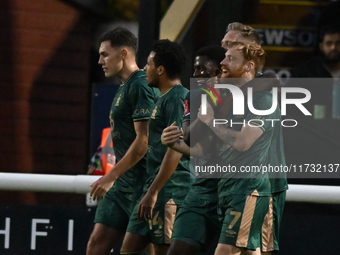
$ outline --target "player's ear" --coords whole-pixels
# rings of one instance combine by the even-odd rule
[[[250,61],[249,61],[246,66],[246,71],[249,72],[253,71],[255,67],[254,62]]]
[[[164,66],[161,65],[157,67],[157,72],[159,76],[163,74],[165,71],[165,70]]]
[[[121,56],[122,60],[125,60],[127,56],[127,49],[126,48],[122,48],[121,52]]]

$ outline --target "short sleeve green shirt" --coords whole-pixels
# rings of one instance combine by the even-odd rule
[[[158,173],[165,154],[168,148],[161,143],[161,135],[164,129],[169,126],[175,121],[177,126],[181,128],[183,117],[183,111],[184,113],[183,105],[184,99],[188,92],[182,85],[176,85],[167,92],[159,97],[151,113],[149,124],[149,137],[147,159],[147,173],[149,178],[147,182],[147,188],[152,182]],[[189,165],[189,159],[187,156],[183,156],[178,165],[174,173],[163,188],[163,190],[171,190],[173,199],[175,200],[183,200],[186,194],[185,190],[190,188],[193,178],[190,178]]]
[[[145,72],[142,70],[137,70],[127,79],[125,83],[120,86],[113,100],[110,113],[110,118],[111,132],[115,154],[118,162],[123,157],[136,137],[136,133],[134,127],[134,122],[139,121],[144,121],[149,120],[150,112],[156,98],[160,93],[150,88],[147,83]],[[138,163],[118,178],[115,183],[115,187],[120,190],[127,192],[135,192],[140,186],[144,184],[145,176],[145,158],[142,158]]]
[[[221,164],[235,166],[238,172],[244,170],[246,166],[255,169],[269,164],[270,153],[272,141],[275,141],[282,146],[282,153],[283,151],[283,144],[278,142],[282,137],[282,130],[280,130],[281,121],[267,121],[272,119],[281,120],[280,112],[278,106],[272,114],[264,116],[251,113],[246,102],[245,105],[245,115],[233,115],[230,113],[227,118],[232,120],[233,124],[232,128],[235,130],[240,131],[243,126],[244,121],[255,128],[261,128],[263,133],[246,152],[240,152],[232,147],[225,144],[220,144],[220,148]],[[233,194],[254,194],[266,196],[271,194],[271,187],[268,175],[267,173],[253,171],[248,173],[243,173],[242,176],[247,178],[234,178],[238,174],[229,173],[223,176],[225,177],[219,181],[219,196],[224,197]],[[253,105],[256,110],[267,110],[271,108],[272,104],[272,95],[268,92],[261,92],[253,95]]]
[[[197,114],[200,107],[201,101],[201,95],[205,93],[205,92],[199,89],[195,89],[188,92],[185,98],[184,105],[184,110],[183,121],[193,121],[197,118]]]
[[[208,199],[212,201],[217,201],[217,185],[219,180],[217,179],[196,178],[187,196],[187,199],[196,200],[198,195],[201,199]],[[184,103],[184,107],[183,122],[188,121],[193,121],[197,118],[197,114],[200,106],[201,100],[201,95],[205,93],[205,92],[199,89],[193,89],[187,93]],[[191,160],[199,161],[199,164],[204,164],[209,158],[202,158],[194,159],[192,158]]]

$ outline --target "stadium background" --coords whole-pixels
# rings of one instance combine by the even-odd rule
[[[98,64],[98,36],[105,30],[121,25],[131,29],[139,38],[139,66],[143,67],[153,41],[164,34],[160,21],[166,17],[175,24],[183,12],[187,17],[181,27],[181,33],[167,29],[168,35],[182,42],[188,53],[188,63],[183,75],[183,84],[188,86],[192,70],[193,54],[200,48],[209,44],[219,44],[228,23],[237,21],[251,25],[256,28],[262,37],[264,47],[267,52],[265,70],[274,70],[283,78],[289,77],[290,68],[312,55],[316,50],[316,33],[320,27],[331,22],[340,22],[340,1],[229,0],[183,1],[191,7],[192,11],[178,9],[175,16],[166,16],[171,5],[178,1],[164,0],[160,1],[154,0],[85,0],[44,0],[2,0],[0,4],[0,90],[0,162],[3,172],[66,174],[86,174],[89,159],[99,142],[101,127],[108,125],[106,106],[119,82],[104,79],[101,68]],[[4,234],[0,232],[0,254],[55,254],[84,254],[86,242],[92,228],[93,208],[86,207],[84,195],[68,194],[0,191],[0,230],[5,230],[6,218],[11,217],[12,230],[22,233],[10,241],[10,249],[4,248]],[[281,254],[315,254],[320,253],[337,254],[335,244],[339,235],[339,205],[296,203],[287,203],[282,225]],[[285,144],[288,163],[307,163],[311,158],[319,163],[337,162],[339,153],[339,123],[334,121],[323,124],[312,119],[309,124],[315,128],[312,132],[303,128],[285,132]],[[62,223],[49,234],[50,242],[44,242],[42,237],[36,237],[44,244],[31,249],[31,219],[49,217],[55,226]],[[340,180],[293,179],[289,183],[340,185]],[[78,219],[75,223],[73,251],[67,251],[67,236],[69,232],[69,219]],[[28,245],[22,244],[21,234]]]

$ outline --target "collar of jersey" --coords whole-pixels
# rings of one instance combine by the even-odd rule
[[[165,95],[175,87],[179,85],[180,85],[182,84],[177,84],[173,86],[167,91],[163,94],[158,97],[161,97]]]
[[[122,82],[120,86],[124,86],[125,84],[126,83],[127,83],[132,76],[137,72],[141,70],[142,69],[138,69],[134,71],[130,74],[130,75],[123,84]]]

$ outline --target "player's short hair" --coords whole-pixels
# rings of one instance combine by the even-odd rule
[[[224,59],[226,50],[220,46],[214,45],[208,45],[210,46],[206,46],[200,49],[196,52],[195,56],[205,56],[209,58],[210,60],[215,61],[218,65]]]
[[[319,34],[319,43],[321,43],[326,35],[335,34],[340,34],[340,25],[338,25],[330,24],[326,26],[321,28]]]
[[[108,32],[104,34],[100,37],[100,43],[104,42],[105,41],[110,41],[112,47],[118,47],[125,46],[129,47],[133,49],[134,53],[136,53],[137,49],[137,39],[135,35],[130,31],[127,29],[121,27],[117,27],[117,28]]]
[[[260,45],[256,43],[241,43],[237,42],[235,43],[231,43],[230,42],[229,47],[237,47],[236,50],[241,50],[245,59],[245,60],[254,62],[254,66],[255,74],[259,72],[263,67],[265,62],[265,57],[266,53]]]
[[[233,22],[233,23],[228,24],[226,31],[226,32],[233,31],[239,31],[241,34],[241,38],[239,38],[243,41],[256,43],[260,45],[261,44],[261,40],[259,35],[256,31],[255,29],[250,26],[237,22]]]
[[[156,67],[160,66],[162,65],[165,69],[169,78],[172,79],[179,78],[186,63],[186,56],[184,48],[182,45],[176,42],[173,42],[167,39],[163,39],[155,42],[152,47],[151,51],[155,52],[155,55],[153,59]]]

